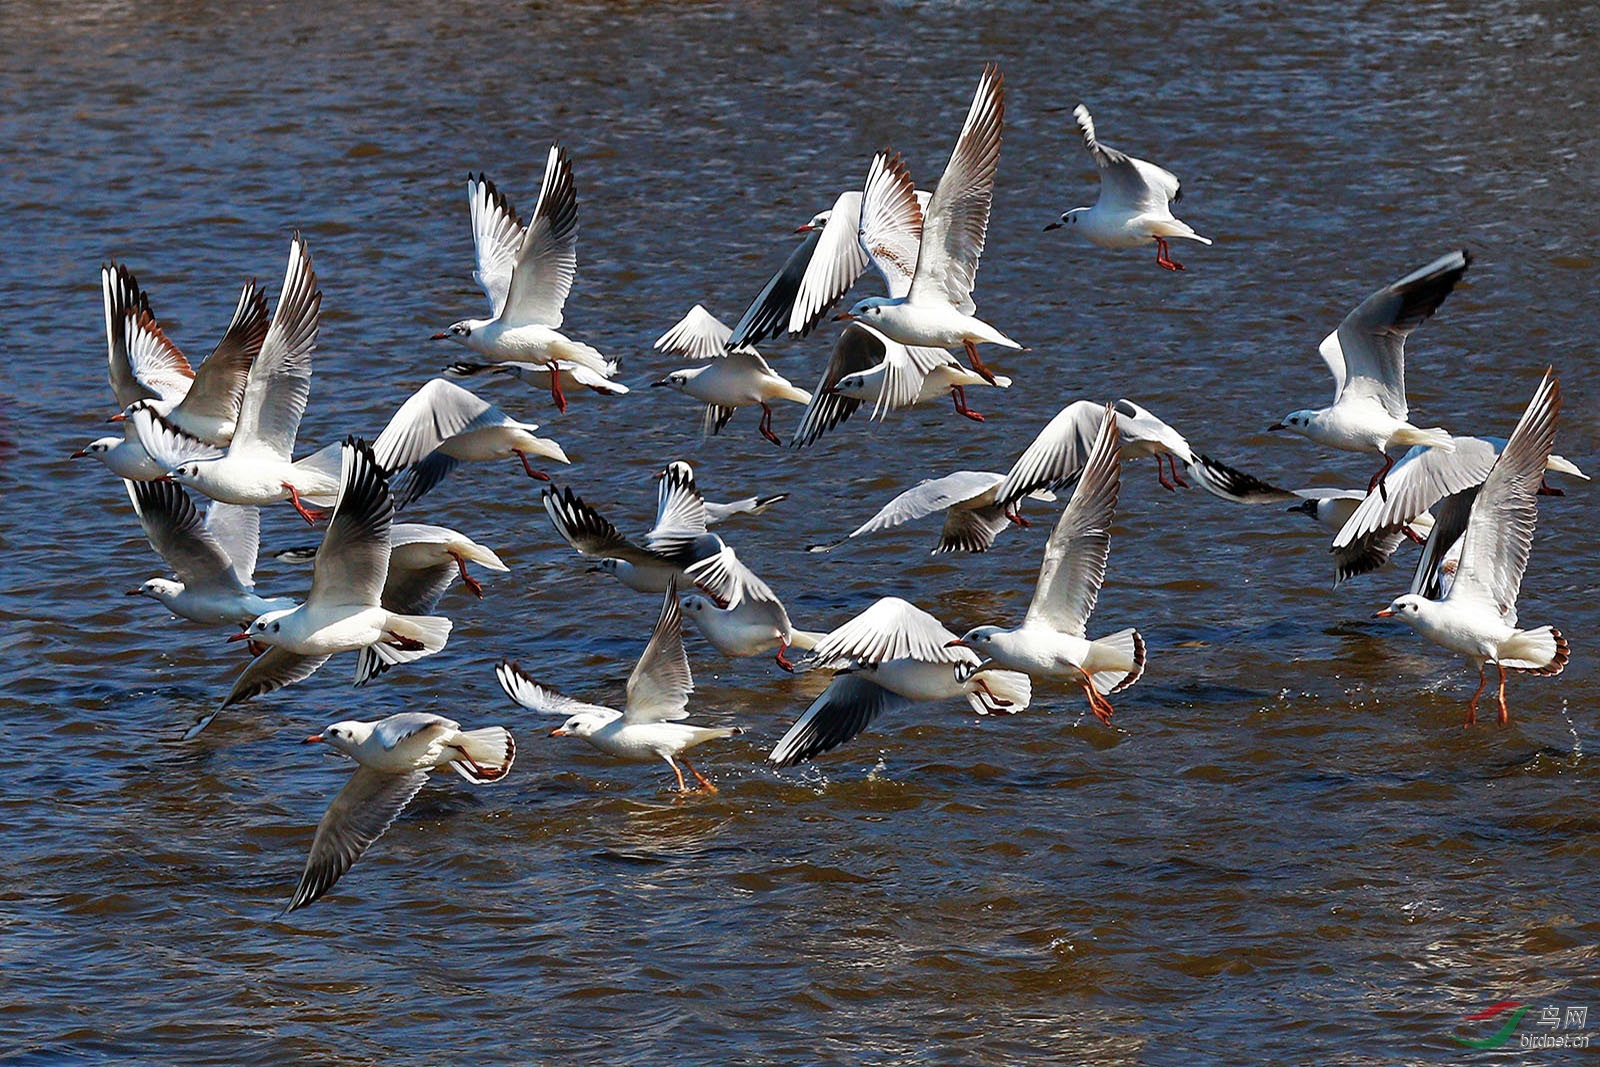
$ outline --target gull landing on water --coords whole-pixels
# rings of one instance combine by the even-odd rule
[[[1173,174],[1149,162],[1129,156],[1096,140],[1094,121],[1086,106],[1079,104],[1073,112],[1087,150],[1099,170],[1101,187],[1095,206],[1070,209],[1044,228],[1049,231],[1064,225],[1075,227],[1088,241],[1105,248],[1126,248],[1153,243],[1157,246],[1157,265],[1174,272],[1185,268],[1169,256],[1168,238],[1181,238],[1209,245],[1214,243],[1171,214],[1169,204],[1181,198],[1180,182]]]
[[[782,445],[771,426],[773,413],[769,402],[783,400],[809,405],[812,395],[799,389],[777,373],[753,347],[729,348],[730,329],[698,303],[677,324],[655,341],[654,347],[692,359],[709,361],[698,367],[673,372],[651,385],[670,387],[706,404],[702,425],[705,436],[716,435],[742,406],[760,406],[762,413],[759,432],[773,444]]]

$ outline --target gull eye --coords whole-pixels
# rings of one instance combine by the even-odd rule
[[[277,622],[272,623],[272,631],[277,632],[281,629],[281,624]]]

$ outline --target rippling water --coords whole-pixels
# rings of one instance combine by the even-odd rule
[[[1567,400],[1557,449],[1592,470],[1596,459],[1596,100],[1594,11],[1541,3],[1302,4],[1001,6],[455,5],[403,1],[341,5],[11,4],[0,44],[4,517],[0,901],[0,1053],[19,1063],[102,1061],[409,1063],[456,1061],[1018,1062],[1405,1061],[1457,1055],[1462,1016],[1496,1001],[1596,1003],[1595,548],[1590,487],[1544,502],[1521,614],[1566,630],[1575,656],[1561,679],[1515,678],[1511,729],[1459,729],[1470,671],[1410,633],[1368,618],[1407,582],[1395,569],[1330,592],[1325,540],[1296,516],[1159,490],[1147,465],[1128,470],[1098,631],[1137,623],[1150,643],[1150,670],[1102,729],[1075,693],[1045,688],[1025,714],[981,721],[953,704],[893,718],[810,768],[776,774],[760,758],[823,682],[780,675],[768,660],[728,662],[691,637],[698,718],[749,728],[698,760],[723,786],[717,797],[673,798],[665,774],[548,740],[494,685],[492,663],[509,654],[568,691],[614,700],[655,616],[656,600],[588,580],[537,509],[537,487],[506,466],[464,468],[422,510],[498,549],[512,567],[480,603],[449,593],[456,631],[443,654],[352,691],[346,662],[217,722],[197,744],[171,738],[223,695],[243,662],[232,645],[119,594],[159,571],[118,484],[100,466],[65,461],[108,412],[97,265],[113,255],[135,269],[173,337],[197,358],[219,334],[243,276],[278,284],[290,231],[307,233],[326,298],[305,443],[377,431],[394,406],[458,352],[424,338],[478,308],[462,178],[481,168],[530,210],[548,142],[573,151],[582,209],[580,273],[566,321],[642,384],[670,367],[648,344],[696,300],[730,321],[788,249],[786,233],[859,177],[872,150],[891,143],[929,185],[946,159],[983,61],[999,60],[1009,83],[1007,132],[978,299],[982,313],[1033,350],[998,361],[1018,386],[972,398],[992,418],[973,426],[936,404],[873,428],[860,418],[798,455],[760,441],[748,412],[705,448],[687,399],[646,389],[612,404],[580,396],[564,418],[515,382],[477,387],[515,414],[541,420],[575,460],[561,476],[631,529],[652,507],[651,471],[684,455],[713,499],[787,489],[793,499],[730,536],[807,627],[827,627],[891,591],[917,600],[957,629],[1022,612],[1047,528],[1008,532],[990,556],[930,559],[934,528],[921,523],[823,560],[801,548],[845,532],[912,479],[960,467],[1000,469],[1059,406],[1078,397],[1139,399],[1211,453],[1282,483],[1360,484],[1371,465],[1260,431],[1329,391],[1315,344],[1374,287],[1459,244],[1478,255],[1467,283],[1411,341],[1412,401],[1422,423],[1507,434],[1547,363],[1560,370]],[[343,766],[294,742],[332,719],[416,708],[518,730],[522,750],[511,782],[479,791],[440,779],[325,901],[275,922]],[[1040,229],[1095,189],[1069,113],[1089,102],[1107,142],[1167,164],[1185,180],[1184,216],[1218,244],[1180,250],[1181,276]],[[778,369],[809,387],[829,343],[824,335],[771,348]],[[268,547],[307,540],[286,507],[266,517]],[[267,562],[262,585],[292,593],[305,575]]]

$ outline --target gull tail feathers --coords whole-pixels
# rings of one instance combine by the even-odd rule
[[[1560,631],[1551,626],[1544,626],[1530,630],[1519,630],[1500,645],[1500,663],[1508,668],[1544,675],[1556,675],[1563,671],[1570,657],[1570,649],[1567,641]]]
[[[1562,456],[1552,453],[1547,460],[1547,469],[1572,476],[1584,480],[1590,480],[1589,476],[1585,474],[1573,463]]]
[[[965,683],[965,698],[977,714],[985,715],[1002,711],[1013,714],[1026,708],[1031,702],[1031,679],[1021,672],[1002,670],[993,670],[972,674]]]
[[[1455,446],[1452,436],[1445,428],[1437,427],[1425,429],[1407,425],[1395,432],[1389,439],[1389,444],[1406,447],[1421,446],[1437,448],[1445,452],[1455,452]]]
[[[690,735],[689,743],[684,747],[691,748],[715,740],[741,735],[744,731],[742,727],[686,727]]]
[[[502,780],[509,771],[515,758],[516,748],[512,735],[502,727],[490,727],[458,733],[453,746],[461,751],[464,758],[452,761],[449,766],[465,779],[475,784],[488,784]]]
[[[829,635],[825,633],[794,629],[788,636],[789,647],[805,651],[813,650],[819,642]]]
[[[1128,628],[1093,641],[1084,668],[1089,672],[1095,689],[1102,694],[1117,693],[1133,685],[1143,676],[1146,660],[1146,647],[1143,639],[1136,629]]]
[[[437,616],[414,616],[391,614],[385,627],[391,637],[362,649],[358,663],[355,685],[361,685],[394,664],[411,662],[439,651],[444,648],[452,628],[451,620]]]
[[[457,546],[457,552],[465,560],[479,564],[490,570],[507,573],[509,569],[495,552],[474,542],[469,545]]]

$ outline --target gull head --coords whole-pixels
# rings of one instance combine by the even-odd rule
[[[681,602],[681,607],[687,618],[698,621],[699,617],[709,613],[715,609],[715,605],[707,598],[698,594],[694,594],[683,598]]]
[[[828,392],[858,399],[876,399],[881,390],[872,388],[869,382],[868,377],[871,372],[856,372],[843,376]]]
[[[595,564],[586,569],[588,573],[606,573],[621,581],[621,569],[625,566],[631,566],[624,561],[616,558],[605,558],[600,560]]]
[[[1062,214],[1057,221],[1044,226],[1045,231],[1053,230],[1066,225],[1075,225],[1079,214],[1089,211],[1091,208],[1079,207],[1070,210]]]
[[[1424,612],[1424,605],[1428,603],[1425,598],[1417,594],[1407,593],[1393,600],[1388,607],[1375,613],[1374,618],[1397,618],[1414,627]]]
[[[299,608],[289,608],[276,610],[265,613],[254,620],[246,630],[229,638],[230,641],[247,639],[274,646],[281,638],[282,620]]]
[[[1314,520],[1318,519],[1318,514],[1320,501],[1315,499],[1308,499],[1289,507],[1287,510],[1292,513],[1302,513],[1308,516]]]
[[[573,715],[561,726],[551,730],[548,736],[553,737],[573,736],[587,738],[611,719],[607,717],[585,712]]]
[[[91,442],[87,445],[71,454],[70,458],[75,459],[83,458],[94,455],[103,455],[108,452],[124,439],[120,437],[102,437]]]
[[[182,594],[185,588],[184,583],[163,578],[152,578],[145,581],[139,588],[129,591],[127,595],[132,596],[140,595],[149,597],[163,603],[168,603]]]
[[[682,391],[689,381],[693,379],[704,367],[696,367],[674,371],[663,378],[651,383],[653,387],[665,386]]]
[[[430,339],[434,340],[449,339],[464,345],[470,345],[469,339],[474,329],[484,324],[479,320],[461,320],[450,325],[446,330],[432,335]]]
[[[324,743],[345,754],[353,756],[355,751],[372,733],[372,724],[358,721],[341,721],[327,727],[320,733],[305,738],[304,743]]]
[[[807,223],[796,228],[795,233],[807,233],[824,228],[831,217],[831,208],[815,214]]]
[[[204,473],[202,469],[206,463],[197,461],[183,464],[168,471],[165,477],[186,486],[203,490]]]
[[[860,320],[872,325],[883,322],[885,307],[903,304],[905,300],[886,297],[869,297],[858,301],[850,310],[835,317],[835,321],[846,320]]]
[[[1318,412],[1310,410],[1303,409],[1292,412],[1284,417],[1280,422],[1275,423],[1268,427],[1268,432],[1286,431],[1305,436],[1310,425]]]
[[[948,642],[945,647],[963,647],[981,653],[991,650],[995,643],[996,636],[1008,632],[1002,627],[989,625],[976,627],[970,630],[956,641]]]

